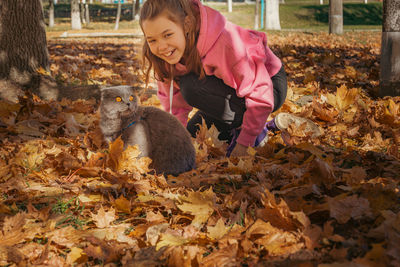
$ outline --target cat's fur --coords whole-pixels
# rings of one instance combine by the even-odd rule
[[[152,158],[152,163],[151,167],[158,173],[177,175],[195,168],[195,150],[189,133],[179,121],[172,115],[158,108],[147,106],[140,106],[133,88],[129,86],[116,86],[101,89],[100,120],[100,127],[107,142],[114,141],[120,134],[125,146],[137,144],[142,152],[141,156],[146,156]],[[123,101],[117,102],[116,97],[120,97]],[[133,101],[128,100],[133,95]],[[135,123],[130,125],[133,121]]]

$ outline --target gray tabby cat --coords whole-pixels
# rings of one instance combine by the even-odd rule
[[[141,156],[146,156],[152,158],[152,163],[151,167],[159,174],[163,173],[168,174],[177,175],[195,168],[195,150],[189,133],[184,127],[173,115],[154,107],[144,106],[140,106],[137,98],[132,87],[128,86],[117,86],[105,88],[101,90],[100,118],[100,127],[107,142],[114,141],[120,134],[125,146],[137,144],[142,153]]]

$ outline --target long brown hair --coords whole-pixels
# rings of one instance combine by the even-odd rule
[[[183,57],[185,61],[185,65],[188,71],[196,73],[201,79],[205,75],[200,57],[196,46],[200,27],[200,17],[199,12],[193,4],[191,0],[146,0],[141,9],[139,22],[143,32],[142,23],[146,20],[153,19],[162,14],[167,14],[168,19],[184,27],[185,18],[187,17],[189,21],[185,30],[187,30],[186,41],[186,46]],[[163,82],[167,79],[171,79],[173,75],[171,66],[163,60],[153,54],[151,51],[147,41],[144,41],[142,53],[143,68],[146,79],[146,86],[148,83],[151,70],[153,68],[155,73],[156,79]]]

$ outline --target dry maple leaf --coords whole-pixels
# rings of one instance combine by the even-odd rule
[[[200,229],[205,222],[206,222],[213,212],[214,210],[215,199],[215,195],[213,191],[211,186],[208,190],[201,192],[200,191],[194,192],[189,192],[187,196],[180,196],[181,204],[177,204],[177,207],[184,212],[191,214],[195,216],[192,222],[192,225]]]
[[[224,220],[221,217],[217,222],[215,226],[207,226],[207,230],[208,234],[209,237],[215,240],[217,240],[221,238],[228,232],[230,228],[225,226]]]
[[[83,251],[83,249],[76,247],[72,247],[70,252],[68,253],[66,261],[68,264],[73,265],[76,261],[78,264],[81,263],[86,262],[88,258],[86,254]]]
[[[238,266],[237,260],[238,244],[237,242],[233,242],[230,246],[227,246],[219,249],[202,259],[200,266],[208,267],[219,266]]]
[[[124,150],[122,152],[119,158],[118,159],[117,171],[121,173],[125,172],[129,172],[133,173],[137,172],[141,174],[144,174],[149,172],[150,170],[149,165],[151,164],[152,160],[148,157],[139,157],[141,153],[137,144],[133,146],[129,146]]]
[[[295,231],[299,229],[304,229],[309,226],[310,222],[307,216],[302,212],[292,212],[284,200],[281,198],[278,205],[275,200],[275,196],[266,189],[261,201],[264,205],[264,208],[256,210],[257,217],[265,221],[270,222],[272,226],[289,231]]]
[[[161,248],[165,246],[180,246],[188,243],[189,241],[190,243],[190,239],[185,238],[171,234],[167,233],[163,233],[165,234],[161,234],[160,239],[156,246],[156,250],[158,251]]]
[[[355,195],[351,195],[342,199],[334,198],[328,198],[328,202],[330,210],[330,216],[338,221],[338,223],[343,224],[347,222],[352,218],[358,220],[365,216],[369,216],[371,211],[370,210],[369,201],[366,199]]]
[[[359,93],[359,90],[356,88],[349,89],[344,85],[343,85],[338,88],[337,87],[336,98],[336,105],[338,109],[342,111],[348,108],[351,104],[355,104]]]
[[[118,166],[119,160],[120,157],[123,151],[123,147],[124,145],[122,140],[121,137],[118,137],[115,141],[110,143],[109,146],[109,158],[107,164],[114,170],[116,170]]]
[[[106,228],[112,225],[111,224],[111,223],[116,220],[115,210],[112,208],[107,212],[106,213],[104,209],[102,205],[96,214],[91,213],[91,217],[94,222],[98,228]]]
[[[127,199],[121,194],[121,196],[117,199],[115,201],[115,206],[117,209],[118,210],[129,214],[131,211],[131,202]]]
[[[25,237],[25,233],[23,232],[23,228],[26,222],[26,214],[24,213],[19,213],[12,217],[7,217],[5,218],[2,231],[0,231],[0,247],[3,246],[12,246],[19,243],[23,241]]]

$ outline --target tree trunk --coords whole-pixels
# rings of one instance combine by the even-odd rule
[[[329,3],[329,33],[332,34],[343,34],[343,7],[342,0],[330,0]]]
[[[86,2],[85,7],[85,11],[86,25],[88,26],[90,23],[90,13],[89,4],[90,3]]]
[[[85,13],[85,0],[82,0],[80,4],[80,18],[82,23],[85,24],[86,24]]]
[[[119,26],[119,24],[121,13],[121,0],[118,0],[118,5],[117,10],[116,21],[114,30],[118,30]]]
[[[382,40],[381,49],[380,72],[380,96],[400,96],[400,0],[383,0],[383,21]]]
[[[49,0],[49,25],[47,25],[51,28],[54,27],[55,23],[54,16],[54,0]]]
[[[265,29],[270,30],[280,30],[281,28],[280,24],[279,11],[279,0],[265,0]]]
[[[82,29],[81,21],[80,17],[79,0],[71,0],[71,28],[74,30],[78,30]]]
[[[259,29],[259,21],[260,15],[259,17],[260,7],[260,0],[255,0],[255,14],[254,29],[257,30]]]
[[[49,62],[43,11],[42,7],[41,0],[0,0],[0,45],[1,49],[0,56],[0,97],[14,102],[18,101],[18,95],[23,94],[23,90],[28,90],[38,95],[43,96],[48,98],[55,95],[50,92],[55,84],[52,79],[48,79],[46,74],[49,70]]]
[[[232,13],[232,0],[227,0],[227,6],[229,14],[231,11]]]
[[[132,0],[133,3],[131,4],[133,5],[132,20],[137,20],[139,19],[140,5],[140,0]]]

